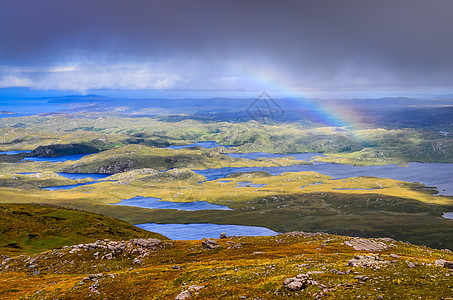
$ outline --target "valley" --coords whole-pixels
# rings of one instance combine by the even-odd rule
[[[60,114],[0,119],[2,135],[2,151],[32,151],[0,155],[0,193],[7,202],[20,203],[48,203],[100,213],[135,224],[158,223],[206,223],[262,226],[278,232],[303,230],[369,237],[389,237],[438,248],[453,248],[453,222],[442,217],[443,213],[453,211],[452,189],[448,180],[450,157],[449,145],[453,140],[449,135],[423,129],[388,129],[372,128],[361,130],[312,124],[308,127],[295,123],[264,123],[253,120],[238,123],[228,122],[201,121],[189,116],[178,120],[171,116],[145,117],[103,117],[86,114]],[[157,209],[146,202],[147,196],[154,201],[184,203],[204,201],[210,205],[228,208],[191,211],[168,208]],[[77,179],[66,178],[71,174],[88,174]],[[130,202],[137,197],[143,197],[139,202]]]
[[[450,295],[449,268],[442,268],[442,261],[450,261],[453,247],[453,220],[447,216],[453,211],[453,187],[450,179],[453,136],[435,130],[412,128],[339,127],[313,123],[244,120],[238,121],[204,120],[195,115],[126,116],[85,113],[47,114],[0,119],[0,204],[4,215],[0,243],[2,258],[0,296],[35,299],[60,295],[67,299],[97,298],[109,299],[109,290],[120,285],[144,286],[154,291],[154,299],[173,297],[188,290],[194,298],[205,299],[220,293],[254,295],[264,299],[279,297],[297,297],[298,293],[281,284],[285,277],[302,273],[318,283],[304,287],[303,297],[348,298],[366,294],[385,297],[400,297],[409,292],[429,299],[431,287],[420,289],[418,284],[430,282],[424,274],[446,279],[438,281],[437,295]],[[344,246],[345,241],[359,238],[363,241],[390,241],[391,247],[374,261],[382,262],[383,268],[345,267],[350,260],[365,254]],[[213,238],[217,246],[209,250],[200,245],[202,238]],[[145,290],[125,288],[123,296],[128,298]],[[369,249],[363,263],[369,265],[370,250],[376,258],[382,250]],[[404,288],[392,289],[388,283],[404,282]],[[119,245],[132,245],[110,253],[105,250]],[[153,285],[146,284],[142,279],[151,276],[156,279]],[[13,287],[25,277],[26,289]],[[49,280],[56,282],[54,288],[44,287]],[[140,243],[151,243],[150,249],[141,248]],[[404,257],[405,261],[387,260],[397,256]],[[417,280],[411,283],[403,280],[408,276]],[[408,262],[417,264],[415,269],[408,268]],[[228,239],[218,239],[222,232]],[[263,266],[266,273],[256,272]],[[226,268],[224,257],[230,257]]]

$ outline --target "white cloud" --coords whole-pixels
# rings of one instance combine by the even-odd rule
[[[91,64],[72,66],[32,67],[4,67],[0,69],[0,87],[29,87],[35,89],[50,90],[48,89],[63,90],[74,90],[83,92],[89,89],[169,89],[177,87],[178,82],[183,82],[184,80],[180,75],[163,72],[157,70],[153,72],[153,67],[133,64],[95,65]]]
[[[20,76],[10,75],[12,74],[8,74],[0,77],[0,88],[15,87],[28,87],[32,85],[32,83],[28,78]]]
[[[370,90],[374,92],[382,90],[388,94],[390,90],[400,91],[408,90],[406,86],[399,87],[396,83],[399,82],[391,70],[371,64],[359,66],[352,63],[345,63],[338,71],[327,74],[323,72],[312,72],[308,69],[293,73],[287,72],[283,66],[276,66],[271,63],[263,63],[259,60],[211,60],[207,58],[203,60],[189,59],[180,57],[175,59],[162,59],[158,61],[134,62],[120,62],[110,63],[110,59],[74,59],[67,64],[46,66],[0,66],[0,88],[15,87],[27,87],[39,90],[70,90],[84,93],[89,90],[104,89],[121,90],[167,90],[174,89],[250,91],[262,91],[275,92],[279,91],[294,92],[296,96],[306,96],[329,95],[328,97],[361,93],[369,94]]]

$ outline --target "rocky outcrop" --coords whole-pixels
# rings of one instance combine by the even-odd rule
[[[269,173],[264,171],[254,171],[250,172],[236,172],[232,173],[225,177],[226,178],[231,178],[248,179],[266,177],[271,177],[273,176]]]
[[[289,232],[282,234],[280,234],[277,236],[284,235],[295,237],[298,236],[311,237],[321,235],[327,235],[327,233],[319,232],[308,232],[298,231],[292,231],[294,232]]]
[[[105,165],[96,170],[96,173],[109,174],[119,173],[123,172],[128,171],[135,168],[137,164],[135,160],[131,159],[122,159],[124,160],[120,160],[108,163]]]
[[[206,238],[202,240],[202,248],[205,249],[214,249],[218,247],[218,243],[214,240],[212,239],[208,239]]]
[[[369,251],[373,252],[377,251],[388,250],[388,246],[384,243],[383,242],[379,242],[368,239],[364,239],[356,238],[357,239],[350,240],[345,242],[345,245],[354,248],[354,250],[361,251]]]
[[[93,243],[75,245],[71,246],[66,246],[61,249],[68,250],[70,254],[85,250],[104,250],[105,254],[101,256],[100,252],[93,253],[93,257],[96,259],[114,259],[116,254],[126,252],[132,254],[137,254],[141,256],[145,256],[149,254],[149,252],[158,249],[163,242],[157,239],[149,238],[151,239],[132,239],[128,241],[123,241],[119,242],[106,240],[99,240]],[[133,260],[135,264],[141,264],[137,260]]]
[[[40,146],[35,149],[30,154],[35,157],[55,157],[68,155],[85,154],[96,153],[100,150],[90,145],[82,144],[54,144],[56,145]]]
[[[196,173],[188,168],[175,168],[161,173],[160,175],[164,177],[170,177],[175,179],[182,180],[188,179],[197,175]]]
[[[101,279],[107,277],[112,278],[116,277],[112,274],[107,274],[100,273],[96,274],[90,274],[86,277],[83,278],[81,284],[88,282],[93,282],[88,288],[90,291],[96,294],[99,294],[98,288],[100,287],[100,281]]]
[[[320,284],[315,280],[311,279],[309,274],[299,274],[295,277],[287,278],[283,281],[283,285],[290,290],[295,291],[299,291],[303,289],[308,285],[316,285]]]
[[[348,266],[355,267],[376,268],[380,268],[381,266],[389,264],[389,262],[382,259],[377,255],[370,255],[364,256],[360,255],[356,255],[354,258],[348,261]]]
[[[435,265],[451,269],[453,269],[453,261],[448,261],[441,259],[439,259],[434,262]]]
[[[189,289],[183,291],[179,294],[176,296],[175,300],[180,300],[189,299],[192,295],[193,293],[198,291],[205,287],[204,286],[192,285],[187,288]]]
[[[192,295],[192,293],[188,290],[186,290],[182,292],[175,297],[175,300],[180,300],[189,299]]]

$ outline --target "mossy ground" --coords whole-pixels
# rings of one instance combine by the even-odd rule
[[[357,251],[343,243],[350,237],[330,235],[300,236],[288,234],[271,237],[239,237],[217,240],[219,247],[212,250],[202,250],[201,241],[177,241],[165,242],[163,247],[142,258],[142,264],[133,263],[135,255],[117,255],[113,260],[93,258],[94,250],[85,250],[70,254],[68,250],[56,250],[33,255],[36,260],[33,270],[28,267],[29,256],[17,257],[7,263],[8,269],[3,266],[0,275],[0,297],[14,299],[171,299],[191,285],[205,286],[190,298],[192,299],[313,299],[322,292],[322,299],[446,299],[453,296],[453,271],[433,264],[436,259],[453,260],[453,253],[389,240],[379,240],[389,246],[388,250],[376,252]],[[302,273],[310,273],[311,278],[319,283],[297,292],[290,291],[282,285],[284,279]],[[378,255],[381,264],[377,267],[348,266],[348,260],[353,259],[355,255],[372,256]],[[89,274],[103,273],[98,282],[97,293],[88,289],[94,282],[81,280]],[[359,275],[370,277],[366,281],[355,279]],[[394,258],[389,254],[396,254],[400,258]],[[415,265],[411,269],[409,262]]]

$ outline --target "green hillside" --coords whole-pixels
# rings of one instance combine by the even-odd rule
[[[80,210],[71,209],[45,204],[3,204],[0,204],[0,253],[4,254],[25,253],[23,252],[33,253],[73,244],[93,242],[99,239],[120,239],[143,238],[155,238],[166,239],[162,235],[143,230],[128,223],[109,217],[98,214]]]

